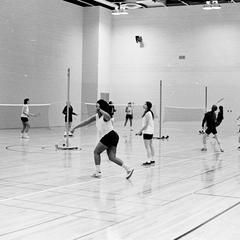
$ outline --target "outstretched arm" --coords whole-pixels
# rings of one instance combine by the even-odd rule
[[[73,133],[76,129],[87,125],[90,124],[90,123],[95,121],[96,119],[96,115],[94,115],[89,118],[83,121],[79,124],[72,128],[71,132]]]

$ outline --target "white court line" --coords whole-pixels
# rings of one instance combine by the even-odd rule
[[[64,185],[47,189],[40,191],[27,194],[19,195],[21,196],[16,196],[0,200],[0,203],[13,200],[16,199],[24,198],[25,197],[32,196],[47,192],[53,191],[59,189],[80,185],[88,184],[94,182],[96,182],[102,180],[109,179],[117,177],[122,176],[122,174],[119,174],[117,175],[106,177],[99,179],[94,179],[86,182],[69,184],[70,185]],[[198,158],[202,157],[202,155],[201,155],[193,157],[184,159],[183,159],[180,161],[173,163],[167,164],[160,167],[165,167],[170,165],[174,165],[174,164],[183,162],[188,161],[192,159]],[[137,169],[134,169],[134,172],[138,172],[142,171],[147,168],[141,168]],[[209,156],[210,156],[216,153],[211,153],[203,156]],[[154,168],[157,168],[157,166],[154,166]]]

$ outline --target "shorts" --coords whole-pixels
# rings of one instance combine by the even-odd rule
[[[149,140],[153,139],[153,134],[143,134],[143,139],[145,140]]]
[[[24,123],[28,122],[28,118],[26,117],[21,117],[21,121]]]
[[[129,120],[133,119],[133,115],[131,114],[126,114],[126,119],[131,119]]]
[[[112,146],[117,147],[119,139],[119,137],[117,133],[113,130],[111,131],[105,135],[100,139],[100,142],[109,148],[110,147]]]
[[[217,135],[217,131],[215,127],[211,127],[213,128],[207,128],[205,132],[205,133],[209,135],[210,133],[211,135],[211,133],[215,135],[216,133]]]

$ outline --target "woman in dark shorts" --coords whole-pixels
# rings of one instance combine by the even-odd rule
[[[101,171],[100,167],[101,161],[101,153],[105,151],[106,149],[109,160],[124,168],[125,169],[127,174],[126,178],[129,179],[132,175],[134,169],[130,168],[120,159],[116,157],[117,146],[118,144],[119,138],[118,134],[114,131],[113,126],[111,119],[110,108],[108,103],[104,100],[101,99],[97,101],[96,106],[96,114],[92,116],[86,120],[83,121],[72,129],[71,132],[74,133],[75,129],[85,126],[89,124],[94,121],[96,121],[96,125],[98,129],[101,133],[102,137],[98,143],[94,150],[94,158],[96,170],[96,172],[91,176],[97,178],[101,178]]]
[[[22,128],[20,135],[21,138],[25,138],[29,139],[28,133],[30,126],[29,121],[29,117],[32,116],[37,116],[34,114],[30,113],[28,103],[29,105],[29,98],[25,98],[27,99],[24,99],[24,104],[22,108],[21,119],[23,127]]]
[[[154,153],[153,140],[152,142],[154,131],[154,115],[152,111],[151,112],[152,104],[152,103],[148,101],[143,105],[144,111],[144,112],[142,116],[142,127],[138,133],[136,134],[138,135],[142,135],[143,133],[143,138],[145,147],[147,154],[147,161],[142,164],[143,166],[147,166],[155,163],[154,159]]]

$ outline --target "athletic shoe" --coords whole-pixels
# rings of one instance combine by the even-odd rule
[[[24,137],[23,133],[20,133],[20,138],[23,138]]]
[[[28,139],[30,138],[28,134],[23,134],[23,138]]]
[[[132,176],[134,169],[129,170],[131,171],[127,171],[127,174],[126,179],[128,179]]]
[[[220,151],[223,152],[224,152],[224,149],[220,148]]]
[[[95,173],[91,175],[91,177],[96,178],[101,178],[101,172],[95,172]]]
[[[240,146],[239,145],[238,150],[240,150]]]
[[[142,166],[150,166],[151,164],[151,162],[146,162],[142,163]]]
[[[69,132],[69,136],[72,137],[73,135],[73,133],[71,132]]]
[[[205,147],[200,150],[202,151],[207,151],[207,147],[206,149]]]
[[[155,164],[155,161],[152,160],[150,163],[151,164]]]

